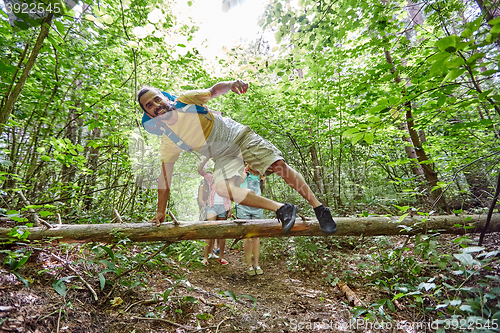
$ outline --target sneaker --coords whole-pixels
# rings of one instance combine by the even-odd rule
[[[247,271],[247,273],[249,276],[253,276],[257,273],[256,272],[253,267],[254,266],[250,266]]]
[[[219,263],[221,263],[223,265],[228,265],[229,264],[228,261],[227,261],[224,259],[219,259]]]
[[[258,275],[262,275],[263,274],[263,270],[259,267],[261,266],[257,266],[255,269],[256,274]]]
[[[201,261],[204,266],[208,266],[208,261],[205,259],[204,259]]]
[[[220,257],[214,253],[210,253],[208,256],[209,259],[214,258],[214,259],[218,259]]]
[[[314,209],[315,213],[320,225],[320,228],[324,233],[328,234],[332,234],[336,232],[337,231],[337,227],[331,215],[329,208],[325,207],[322,205],[315,208]]]
[[[297,211],[297,207],[293,205],[286,203],[276,211],[277,218],[282,224],[282,233],[285,235],[289,233],[290,232],[294,225]]]

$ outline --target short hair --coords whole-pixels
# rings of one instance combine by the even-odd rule
[[[137,101],[145,113],[146,111],[144,107],[140,102],[140,98],[146,93],[149,91],[152,91],[158,94],[161,94],[161,91],[158,89],[154,87],[148,86],[143,86],[139,91],[137,95]]]

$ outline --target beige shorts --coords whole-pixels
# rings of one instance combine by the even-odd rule
[[[284,159],[280,151],[272,144],[255,133],[246,125],[241,132],[237,135],[235,139],[223,154],[214,160],[214,170],[213,177],[216,184],[222,180],[228,180],[234,177],[238,177],[235,182],[237,186],[242,183],[245,177],[244,173],[245,163],[248,163],[262,175],[266,176],[272,173],[270,166],[276,161]]]

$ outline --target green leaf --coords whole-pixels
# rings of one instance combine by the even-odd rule
[[[50,157],[46,155],[42,155],[41,158],[42,161],[49,162],[51,161],[51,158]]]
[[[102,260],[98,261],[105,265],[108,269],[113,270],[115,270],[115,264],[112,262],[110,262],[106,260]]]
[[[460,66],[466,63],[462,57],[457,57],[447,62],[446,67],[449,68],[455,68]]]
[[[462,253],[469,253],[480,252],[484,250],[485,250],[485,248],[480,246],[470,246],[472,247],[467,247],[462,249]]]
[[[183,300],[191,303],[196,303],[197,301],[198,300],[194,297],[190,296],[187,296],[183,298]]]
[[[481,263],[476,260],[468,253],[461,253],[459,254],[454,254],[454,257],[460,261],[463,265],[470,267],[474,265],[478,265]]]
[[[460,306],[460,310],[473,313],[474,311],[470,305],[464,305],[466,304]]]
[[[17,272],[10,272],[15,275],[18,280],[24,283],[27,288],[29,287],[28,282],[28,280],[19,275]]]
[[[434,62],[431,67],[429,71],[429,75],[433,76],[437,74],[441,74],[443,70],[444,65],[448,58],[444,58],[442,59]]]
[[[353,314],[353,319],[355,319],[359,316],[367,312],[366,308],[365,308],[361,306],[355,306],[351,311]]]
[[[484,91],[478,95],[478,99],[482,101],[483,100],[493,91],[493,89],[489,89],[489,90]]]
[[[490,31],[490,33],[494,35],[500,33],[500,24],[493,26]]]
[[[461,33],[461,37],[466,38],[467,38],[473,34],[471,33],[473,33],[471,29],[468,28],[466,29]]]
[[[25,264],[30,257],[33,251],[32,249],[30,252],[22,256],[22,257],[19,261],[15,262],[15,263],[14,267],[11,263],[11,270],[15,270],[19,268],[20,267]]]
[[[479,59],[484,57],[485,55],[486,54],[481,52],[479,53],[473,54],[472,56],[467,59],[466,63],[470,65],[472,64]]]
[[[481,25],[483,18],[482,16],[479,16],[477,19],[470,23],[469,28],[473,31],[474,31],[478,30]]]
[[[318,250],[318,246],[316,244],[312,243],[313,244],[308,244],[309,251],[310,250],[314,252]]]
[[[444,51],[451,53],[455,52],[456,50],[456,44],[457,36],[447,36],[438,40],[436,43],[436,48],[437,46],[439,50]]]
[[[459,68],[451,71],[447,74],[443,80],[442,79],[441,85],[445,82],[451,82],[453,81],[462,74],[465,70],[466,69]]]
[[[56,292],[62,296],[65,296],[66,292],[66,289],[65,282],[76,276],[69,276],[58,280],[54,280],[52,284],[53,287]]]
[[[364,137],[364,133],[358,133],[354,135],[351,140],[352,144],[356,144],[359,141]]]
[[[434,283],[425,283],[423,282],[419,284],[417,288],[420,289],[425,288],[426,291],[428,291],[432,289],[435,289],[436,288],[436,284]]]
[[[17,26],[22,30],[28,30],[30,28],[28,24],[23,21],[22,21],[17,20],[13,23]]]
[[[205,320],[213,319],[213,316],[210,314],[205,313],[201,313],[196,316],[198,319]]]
[[[64,28],[65,28],[63,23],[59,21],[54,21],[54,23],[56,26],[58,32],[62,35],[64,35]]]
[[[447,97],[448,96],[444,95],[440,97],[437,102],[437,106],[440,107],[446,102],[447,98]]]
[[[500,24],[500,16],[498,17],[497,17],[489,21],[488,22],[489,25],[493,26],[499,24]]]
[[[229,291],[224,291],[220,293],[223,294],[227,296],[227,297],[231,297],[236,303],[237,301],[237,299],[235,294],[233,293],[235,292]]]
[[[249,295],[244,294],[239,297],[240,299],[243,298],[250,299],[248,300],[252,301],[255,305],[256,301],[253,297]]]
[[[106,280],[102,273],[101,273],[97,276],[99,277],[100,287],[102,291],[104,289]]]
[[[50,215],[53,215],[53,213],[49,211],[40,211],[39,213],[41,217],[46,217]]]
[[[374,114],[377,113],[382,110],[386,108],[386,106],[384,105],[379,105],[372,107],[369,111],[370,114]]]
[[[498,70],[492,69],[491,70],[487,70],[481,73],[480,74],[484,76],[489,76],[494,74],[498,72]]]
[[[395,313],[396,311],[394,303],[390,300],[387,300],[387,303],[386,303],[388,307],[391,311]]]
[[[364,140],[369,144],[373,144],[374,139],[374,135],[372,133],[366,132],[364,136]]]
[[[110,248],[105,246],[101,246],[101,250],[102,248],[108,255],[111,259],[113,262],[115,259],[115,257],[113,252]]]
[[[355,128],[351,128],[347,130],[341,135],[345,138],[349,138],[353,137],[356,133],[359,133],[359,129]]]
[[[448,52],[440,52],[442,53],[437,53],[427,59],[428,62],[431,63],[445,59],[447,59],[451,56],[450,55]]]
[[[167,288],[164,292],[162,296],[163,297],[163,301],[165,302],[167,301],[169,296],[173,289],[174,288]]]

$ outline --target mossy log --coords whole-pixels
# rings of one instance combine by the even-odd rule
[[[187,222],[179,221],[179,225],[175,225],[171,222],[167,222],[158,227],[149,223],[124,223],[72,225],[58,224],[51,228],[39,227],[22,229],[30,232],[27,240],[35,240],[70,243],[77,242],[94,242],[113,243],[124,237],[135,242],[158,241],[167,241],[174,242],[184,240],[211,239],[236,239],[256,237],[283,237],[280,223],[275,219],[264,219],[262,220],[207,221]],[[460,234],[481,232],[486,222],[486,215],[473,215],[465,216],[448,215],[430,217],[425,222],[424,217],[406,217],[400,222],[398,217],[375,216],[371,217],[365,217],[335,218],[338,228],[337,232],[332,236],[358,236],[403,235],[429,233]],[[303,220],[297,216],[296,224],[288,236],[324,236],[316,219],[309,219]],[[500,231],[500,214],[493,214],[487,233]],[[0,240],[6,240],[11,229],[5,228],[0,228]]]

